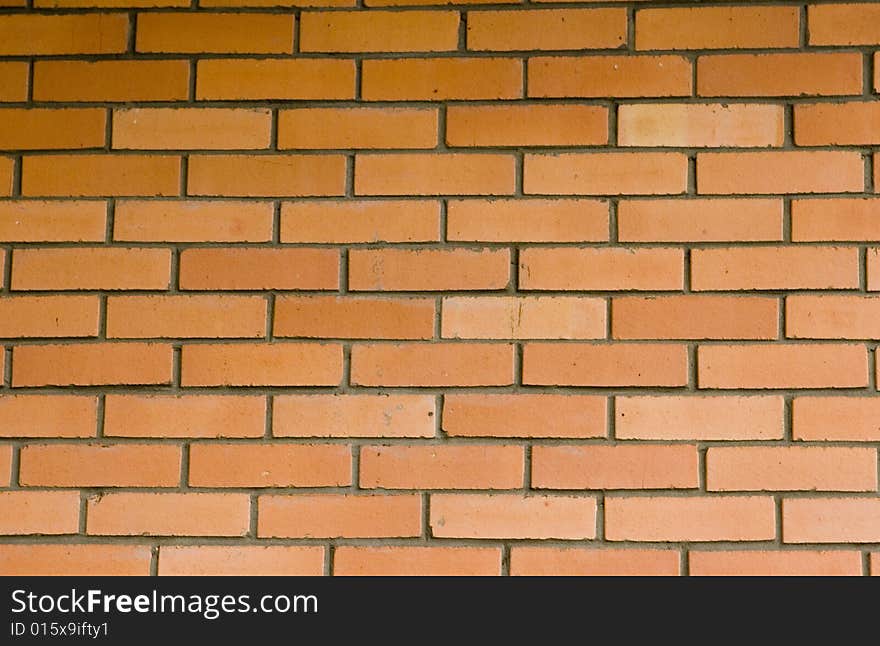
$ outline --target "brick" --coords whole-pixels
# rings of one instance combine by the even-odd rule
[[[357,11],[305,12],[301,14],[300,33],[300,52],[418,52],[455,51],[458,47],[459,13],[450,11],[425,11],[409,10],[404,12],[384,11]]]
[[[609,238],[609,210],[606,201],[574,198],[558,199],[518,198],[517,199],[469,200],[449,200],[447,204],[447,239],[454,241],[516,242],[572,242],[605,241]]]
[[[709,249],[693,249],[691,256],[692,269],[691,286],[695,291],[710,290],[853,289],[859,286],[858,255],[856,249],[827,247],[764,246],[760,247],[733,247]]]
[[[114,437],[174,438],[194,438],[245,437],[258,438],[264,436],[266,420],[266,402],[264,396],[187,395],[183,396],[163,395],[106,395],[103,436]]]
[[[8,150],[75,149],[100,148],[105,145],[105,129],[106,113],[105,109],[91,108],[48,109],[36,108],[10,108],[0,110],[0,148]]]
[[[872,543],[880,541],[880,498],[859,498],[855,499],[835,498],[792,499],[784,498],[782,505],[782,534],[784,543]]]
[[[480,250],[448,248],[444,249],[394,249],[352,250],[349,254],[349,288],[354,291],[423,291],[504,289],[508,285],[510,270],[510,252],[506,249],[486,249]]]
[[[27,100],[28,86],[29,63],[24,62],[0,62],[0,102],[14,102]]]
[[[525,394],[446,394],[444,398],[442,426],[447,435],[469,437],[516,437],[520,438],[539,437],[584,438],[603,437],[607,436],[606,419],[606,401],[604,397],[585,395]]]
[[[122,102],[137,101],[171,101],[188,99],[190,66],[186,60],[112,60],[90,61],[39,60],[34,62],[33,95],[35,101],[60,101],[69,102],[92,101]]]
[[[50,438],[96,437],[97,398],[88,396],[62,395],[2,395],[0,399],[0,437],[43,437]]]
[[[168,150],[197,149],[264,149],[270,146],[271,112],[267,109],[183,108],[136,108],[114,111],[112,138],[114,149]]]
[[[272,496],[260,496],[258,506],[258,537],[312,538],[356,538],[415,537],[421,535],[422,513],[420,495],[353,495],[321,494],[320,495]]]
[[[79,526],[80,506],[80,494],[76,491],[55,492],[43,491],[0,491],[0,535],[48,535],[77,534]]]
[[[433,299],[397,299],[339,296],[280,296],[276,299],[273,332],[274,337],[393,339],[432,339],[434,331],[435,305]]]
[[[360,488],[372,489],[514,489],[523,487],[524,452],[521,446],[474,445],[460,446],[393,445],[389,446],[365,446],[360,448]]]
[[[164,545],[160,548],[158,571],[158,576],[319,576],[323,574],[324,551],[323,546],[287,546],[199,545],[195,546]]]
[[[797,7],[702,7],[698,8],[677,8],[645,9],[637,12],[635,20],[635,49],[646,50],[731,49],[736,48],[797,48],[799,44],[799,11]]]
[[[300,248],[230,248],[215,248],[188,249],[182,252],[180,260],[180,288],[187,290],[212,290],[217,289],[238,290],[289,289],[336,289],[339,281],[339,252],[334,249]]]
[[[783,145],[784,137],[783,110],[782,106],[751,104],[632,104],[618,107],[618,144],[622,146],[704,147],[777,147]]]
[[[333,573],[337,576],[496,576],[501,574],[501,553],[498,547],[445,547],[383,546],[379,547],[361,546],[340,546],[335,549]]]
[[[156,242],[267,242],[272,239],[273,219],[273,207],[270,202],[169,200],[153,201],[122,200],[116,203],[113,238],[117,241]]]
[[[734,346],[700,346],[698,354],[698,379],[700,388],[742,389],[747,388],[762,389],[785,388],[852,388],[868,386],[867,352],[864,346],[843,344],[786,344],[782,345],[762,344],[749,344]]]
[[[880,291],[880,249],[869,249],[866,251],[867,271],[867,289],[870,291]]]
[[[598,98],[661,97],[691,96],[692,72],[690,61],[681,56],[580,56],[576,57],[534,57],[528,59],[528,81],[527,96],[541,98],[590,97]]]
[[[856,551],[781,551],[733,550],[729,551],[689,551],[689,574],[694,576],[860,576],[862,571],[861,554]]]
[[[266,299],[260,296],[168,295],[152,296],[113,296],[107,299],[106,336],[110,338],[258,338],[266,336]]]
[[[278,395],[274,397],[272,432],[273,437],[329,437],[338,438],[361,437],[433,437],[435,433],[435,404],[433,395],[379,395]]]
[[[103,494],[88,499],[87,533],[93,535],[146,536],[244,536],[248,532],[250,509],[250,498],[245,494],[209,493],[126,493]]]
[[[4,446],[0,444],[0,486],[4,487],[9,486],[12,478],[12,457],[13,447],[9,445]]]
[[[366,101],[386,101],[415,100],[430,101],[496,99],[517,99],[523,96],[522,62],[516,59],[506,58],[429,58],[425,59],[392,59],[363,61],[362,78],[362,98]]]
[[[12,159],[0,157],[0,196],[8,196],[12,195],[14,178],[15,161]]]
[[[500,386],[513,384],[514,353],[512,344],[468,343],[453,342],[438,344],[424,342],[392,345],[380,344],[354,345],[351,354],[351,384],[363,386]]]
[[[200,443],[190,446],[189,485],[196,487],[328,487],[347,486],[351,484],[352,464],[351,448],[341,444],[323,445],[300,445],[276,443],[255,445],[241,444],[213,444]]]
[[[535,9],[520,11],[477,11],[468,13],[467,30],[467,46],[469,50],[486,51],[555,50],[611,49],[626,46],[627,18],[625,9],[610,9]]]
[[[698,457],[696,447],[691,445],[652,445],[642,446],[621,444],[610,446],[593,445],[589,446],[537,446],[533,448],[532,461],[532,487],[539,489],[695,489],[699,486],[698,477]]]
[[[73,8],[101,7],[114,8],[136,8],[141,7],[145,8],[164,7],[190,7],[188,0],[34,0],[34,7],[41,8],[64,8],[68,7]]]
[[[276,7],[286,6],[295,7],[352,7],[356,6],[356,0],[201,0],[199,6],[204,7]]]
[[[203,100],[326,100],[355,98],[355,64],[353,60],[291,59],[220,59],[216,60],[198,60],[197,68],[196,99]]]
[[[280,231],[280,241],[284,243],[358,243],[381,242],[419,242],[438,241],[440,237],[440,202],[426,200],[408,200],[404,201],[376,200],[347,200],[343,202],[313,201],[283,202],[281,208]]]
[[[597,505],[594,497],[524,496],[514,494],[482,495],[474,494],[440,494],[431,496],[430,521],[433,536],[443,538],[510,538],[583,540],[595,538]]]
[[[610,387],[647,386],[685,386],[688,379],[687,350],[684,345],[634,344],[574,344],[530,343],[525,345],[523,355],[523,383],[529,385],[556,385]]]
[[[796,105],[794,115],[794,136],[796,144],[804,146],[831,145],[853,145],[880,144],[880,105],[873,102],[855,102],[840,104],[828,104]]]
[[[864,164],[860,154],[856,152],[826,151],[775,151],[771,152],[729,153],[701,153],[697,155],[697,192],[711,194],[859,192],[864,190]]]
[[[0,202],[0,240],[14,242],[103,242],[106,235],[106,206],[103,202],[87,201],[55,201],[11,200]]]
[[[66,54],[110,54],[126,52],[129,24],[128,17],[121,13],[88,13],[84,14],[50,15],[29,14],[6,14],[0,17],[0,55],[9,56],[57,55]]]
[[[98,297],[88,296],[5,296],[0,299],[0,337],[96,337],[99,332],[99,319],[100,301]]]
[[[708,441],[731,440],[770,440],[783,438],[783,426],[784,404],[782,397],[754,396],[745,397],[727,396],[635,396],[631,397],[615,397],[615,437],[619,439],[664,440],[701,440]]]
[[[286,343],[250,343],[242,344],[189,345],[184,347],[182,353],[182,386],[283,386],[314,385],[337,386],[342,378],[342,346],[336,344]]]
[[[32,156],[24,159],[22,175],[22,195],[29,196],[170,196],[178,194],[180,181],[180,158],[173,156],[158,156],[87,154],[83,155],[50,155]]]
[[[809,45],[873,45],[880,44],[880,7],[869,4],[830,4],[808,6],[809,38]]]
[[[434,148],[438,141],[438,111],[434,109],[393,107],[389,108],[356,107],[352,108],[301,108],[278,111],[278,149],[353,149]],[[336,12],[321,15],[335,16]]]
[[[793,436],[795,440],[816,441],[880,441],[880,398],[840,397],[796,397],[793,402]]]
[[[7,544],[0,546],[0,574],[8,576],[149,576],[151,560],[151,548],[147,545],[49,544]]]
[[[64,487],[176,487],[180,484],[181,452],[179,447],[170,445],[138,445],[134,444],[116,445],[67,445],[50,444],[26,446],[21,450],[19,483],[23,486]]]
[[[172,349],[171,345],[142,343],[79,343],[81,344],[17,346],[13,354],[15,365],[12,381],[12,386],[57,386],[76,385],[85,386],[129,384],[133,385],[170,384],[172,380]]]
[[[345,177],[346,159],[340,155],[317,156],[311,155],[194,155],[189,158],[188,177],[188,192],[192,195],[212,196],[271,197],[343,195],[345,191]]]
[[[599,548],[595,549],[520,546],[516,545],[511,550],[510,574],[514,576],[677,576],[679,572],[679,552],[672,550],[652,550]]]
[[[437,3],[437,0],[365,0],[368,7],[383,6],[390,6],[433,5]],[[502,0],[499,2],[496,0],[450,0],[447,4],[460,5],[500,4],[518,4],[520,0]]]
[[[536,297],[452,297],[443,299],[442,310],[441,337],[446,338],[511,339],[596,339],[605,337],[606,327],[606,303],[604,299],[577,297],[540,296]]]
[[[523,192],[529,194],[618,195],[674,194],[686,192],[687,186],[687,157],[680,153],[567,153],[555,155],[525,154]]]
[[[519,288],[527,290],[582,290],[595,291],[618,290],[681,290],[683,284],[684,259],[681,249],[667,248],[638,249],[632,248],[545,248],[524,248],[519,254]]]
[[[475,106],[450,106],[447,110],[446,143],[451,146],[551,146],[602,145],[608,143],[608,109],[602,106],[551,104],[496,104]],[[472,15],[479,15],[486,12],[478,12]]]
[[[857,53],[777,53],[773,54],[740,54],[701,56],[697,63],[697,95],[704,96],[824,96],[861,94],[862,80],[862,56]]]
[[[670,296],[613,298],[612,303],[612,336],[616,339],[774,339],[778,336],[779,304],[777,298],[686,295]]]
[[[605,497],[605,534],[608,541],[633,540],[651,542],[687,541],[694,542],[717,541],[750,541],[771,540],[776,536],[775,517],[775,506],[772,497],[655,497]]]
[[[293,15],[252,13],[209,13],[173,12],[169,13],[138,13],[136,52],[221,53],[273,53],[278,54],[291,53],[293,48],[294,19]]]
[[[824,241],[880,241],[880,199],[862,198],[837,198],[835,199],[815,199],[793,200],[791,208],[791,233],[793,241],[801,242]]]
[[[399,153],[395,154],[365,154],[356,156],[354,189],[356,195],[500,195],[513,194],[515,190],[515,159],[513,155],[496,154],[429,153]]]
[[[171,255],[170,250],[154,248],[91,247],[68,248],[18,249],[14,251],[11,286],[14,290],[97,290],[168,289],[170,277]]]
[[[623,200],[618,203],[618,239],[625,242],[704,242],[747,241],[781,241],[783,237],[783,201],[776,199],[728,199],[724,198],[714,199],[688,198],[690,199]]]
[[[880,297],[846,296],[818,296],[794,295],[786,298],[786,337],[793,338],[847,339],[869,339],[880,338]]]

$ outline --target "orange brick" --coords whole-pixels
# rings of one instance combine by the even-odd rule
[[[785,447],[740,447],[709,447],[707,454],[707,489],[711,491],[740,491],[744,490],[767,491],[799,490],[806,491],[876,491],[878,483],[877,472],[877,451],[871,448]]]
[[[257,338],[266,336],[266,299],[260,296],[168,295],[152,296],[113,296],[107,300],[107,338]]]
[[[111,493],[92,497],[88,499],[87,533],[97,535],[141,536],[244,536],[248,531],[250,511],[250,499],[246,494],[204,493]]]
[[[431,101],[490,99],[517,99],[523,96],[522,62],[518,59],[504,58],[437,58],[433,59],[414,59],[364,60],[362,72],[362,98],[368,101],[378,100],[385,101],[416,100]]]
[[[115,241],[160,242],[265,242],[272,240],[273,218],[273,207],[270,202],[232,201],[171,201],[165,200],[155,201],[122,200],[116,203],[113,235]]]
[[[436,547],[386,546],[380,547],[358,546],[340,546],[335,549],[333,574],[338,576],[496,576],[501,574],[501,550],[496,547]]]
[[[571,248],[555,248],[528,248],[521,250],[519,257],[519,288],[529,290],[584,290],[595,291],[618,290],[682,290],[684,265],[681,249]]]
[[[280,386],[315,385],[335,386],[340,383],[342,376],[342,346],[333,344],[288,343],[249,343],[243,344],[191,345],[182,349],[182,384],[186,386]]]
[[[352,7],[356,6],[356,0],[200,0],[199,7],[232,7],[236,8],[243,7],[280,7],[284,6],[297,7]]]
[[[301,14],[300,35],[300,51],[307,52],[408,52],[453,51],[458,47],[459,13],[450,11],[423,11],[410,10],[402,12],[388,11],[357,11],[305,12]]]
[[[783,237],[783,200],[765,199],[694,199],[624,200],[618,204],[618,239],[627,242],[666,242],[781,241]]]
[[[347,200],[343,202],[314,201],[284,202],[281,207],[280,241],[286,243],[424,242],[440,240],[440,202],[426,200],[400,201],[374,200],[367,201]]]
[[[170,277],[171,253],[168,249],[107,247],[73,247],[44,249],[17,249],[14,253],[11,285],[14,290],[104,290],[142,289],[167,289]]]
[[[620,106],[618,110],[618,144],[622,146],[707,147],[759,147],[782,146],[784,138],[783,111],[782,106],[748,104],[637,104]]]
[[[105,143],[105,129],[106,113],[105,109],[91,108],[48,109],[34,108],[23,109],[0,109],[0,148],[8,150],[70,149],[101,148]]]
[[[794,295],[786,298],[786,335],[791,338],[858,339],[871,339],[880,338],[880,297],[840,296],[818,296]]]
[[[523,487],[524,451],[520,446],[469,445],[465,446],[445,445],[396,445],[392,446],[366,446],[360,448],[360,488],[372,489],[514,489]]]
[[[636,15],[635,37],[636,48],[642,50],[656,49],[663,50],[709,49],[799,47],[799,11],[797,7],[701,7],[697,8],[668,8],[639,10]]]
[[[63,54],[109,54],[126,52],[129,24],[128,16],[122,13],[86,13],[61,15],[19,14],[7,14],[0,17],[0,55],[7,56],[58,55]]]
[[[64,345],[17,346],[14,350],[15,365],[12,382],[13,386],[79,385],[84,386],[127,384],[140,385],[157,384],[170,384],[172,380],[172,349],[170,345],[141,343],[83,343]]]
[[[533,9],[521,11],[477,11],[468,13],[467,30],[467,46],[469,50],[497,51],[610,49],[626,46],[627,17],[625,9]]]
[[[509,344],[444,343],[436,344],[424,342],[392,345],[384,344],[369,344],[353,346],[351,354],[351,383],[363,386],[500,386],[513,384],[514,348]]]
[[[783,438],[783,425],[784,405],[782,397],[753,396],[749,397],[695,396],[639,396],[635,397],[615,397],[615,437],[620,439],[663,440],[770,440]]]
[[[27,100],[28,86],[28,74],[29,64],[25,62],[0,62],[0,102],[14,102]]]
[[[688,379],[687,350],[684,345],[634,344],[576,344],[530,343],[525,345],[523,356],[523,383],[530,385],[559,385],[604,387],[651,386],[685,386]]]
[[[6,487],[11,483],[12,467],[12,451],[13,447],[10,445],[0,445],[0,486]]]
[[[415,153],[379,154],[357,155],[355,162],[355,193],[359,195],[498,195],[513,194],[515,190],[515,158],[511,155],[497,154]]]
[[[532,463],[532,487],[541,489],[695,489],[699,486],[698,477],[698,457],[696,447],[691,445],[619,445],[607,446],[596,445],[592,446],[537,446],[533,448]]]
[[[877,421],[880,417],[880,398],[838,397],[798,397],[793,400],[793,436],[795,440],[818,441],[880,441],[880,425]]]
[[[40,491],[0,491],[0,535],[26,535],[37,534],[46,535],[77,534],[79,526],[80,506],[80,493],[75,491],[56,492]]]
[[[538,297],[452,297],[443,299],[442,310],[442,338],[511,339],[591,339],[604,338],[606,333],[606,303],[604,299],[561,296],[542,296]]]
[[[260,496],[258,506],[258,537],[319,538],[338,538],[416,537],[420,535],[422,522],[421,495],[348,495],[322,494],[318,495],[274,496]]]
[[[429,339],[433,338],[435,306],[433,299],[400,299],[324,296],[281,296],[276,299],[273,335],[278,337],[341,338]]]
[[[34,62],[33,95],[35,101],[62,101],[66,102],[93,101],[123,102],[134,101],[171,101],[187,99],[189,94],[189,62],[184,60],[113,60],[91,61],[39,60]]]
[[[5,395],[0,398],[0,437],[47,437],[58,438],[81,437],[94,437],[96,432],[97,398],[86,396],[52,395]]]
[[[0,196],[8,196],[12,195],[14,178],[15,161],[12,159],[0,157]]]
[[[659,194],[674,194],[686,192],[687,186],[687,157],[680,153],[567,153],[555,155],[526,154],[524,164],[523,191],[527,194],[576,194],[580,195]]]
[[[854,103],[799,105],[795,107],[794,120],[794,135],[796,144],[804,146],[831,145],[853,145],[880,144],[880,106],[874,102],[852,102]]]
[[[776,298],[749,298],[718,296],[681,295],[677,296],[613,298],[612,303],[612,337],[622,339],[774,339],[778,336],[779,303]]]
[[[446,143],[451,146],[549,146],[602,145],[608,143],[608,109],[602,106],[537,104],[533,105],[505,104],[480,106],[450,106],[447,110]],[[472,15],[479,15],[486,12],[478,12]]]
[[[880,44],[880,7],[870,4],[830,4],[808,6],[809,38],[809,45],[869,45]]]
[[[824,247],[765,246],[761,247],[734,247],[710,249],[693,249],[691,257],[692,276],[691,285],[694,290],[813,289],[856,289],[859,283],[858,254],[856,249]]]
[[[673,541],[748,541],[771,540],[776,536],[774,501],[771,497],[626,497],[605,497],[605,532],[607,540],[614,541],[630,540],[662,542]]]
[[[270,146],[271,112],[267,109],[183,108],[135,108],[114,111],[112,136],[113,148],[124,149],[167,150],[196,149],[264,149]]]
[[[273,437],[433,437],[435,433],[435,406],[434,397],[430,395],[380,395],[278,395],[274,397],[272,431]]]
[[[606,401],[604,397],[584,395],[524,394],[446,394],[444,398],[442,429],[450,436],[479,437],[543,437],[586,438],[606,436]]]
[[[83,296],[5,296],[0,299],[0,337],[94,337],[99,334],[99,297]]]
[[[880,291],[880,249],[867,249],[867,289],[870,291]]]
[[[339,281],[339,253],[336,249],[298,248],[230,248],[215,248],[187,249],[181,254],[180,267],[180,288],[188,290],[212,290],[216,289],[239,290],[286,289],[336,289]]]
[[[88,154],[84,155],[51,155],[31,156],[24,159],[22,175],[22,195],[29,196],[170,196],[179,194],[180,176],[180,159],[175,156],[159,156]]]
[[[433,5],[437,4],[437,0],[366,0],[366,5],[370,7],[379,6],[388,6]],[[483,0],[449,0],[448,4],[459,5],[499,4],[508,4],[519,3],[519,0]]]
[[[268,197],[344,195],[346,158],[340,155],[317,156],[311,155],[194,155],[189,158],[188,179],[188,191],[190,195],[219,196]]]
[[[353,60],[307,59],[221,59],[217,60],[201,60],[197,62],[196,98],[200,100],[309,100],[353,99],[355,95],[355,64]]]
[[[794,200],[791,207],[792,229],[792,240],[800,242],[819,241],[880,241],[880,199],[862,198],[846,198],[844,199],[822,199]]]
[[[606,97],[610,98],[691,96],[692,82],[691,61],[681,56],[580,56],[576,57],[534,57],[528,59],[528,89],[527,96],[547,98],[580,97]]]
[[[14,200],[0,202],[0,240],[16,242],[103,242],[106,234],[106,214],[107,208],[104,202],[88,201],[51,201]]]
[[[209,545],[185,546],[163,545],[160,549],[158,564],[158,576],[318,576],[323,574],[324,550],[323,546],[245,546]]]
[[[405,291],[480,290],[503,289],[508,285],[510,270],[510,252],[506,249],[489,249],[479,250],[447,248],[443,249],[394,249],[352,250],[349,254],[350,290]]]
[[[430,521],[433,536],[443,538],[514,538],[543,539],[593,539],[596,535],[597,502],[593,497],[524,496],[512,494],[487,495],[467,494],[442,494],[431,496]]]
[[[611,549],[605,548],[592,549],[520,546],[516,545],[511,550],[510,574],[514,576],[677,576],[679,572],[679,552],[672,550]]]
[[[88,7],[127,8],[142,7],[146,8],[163,7],[189,7],[190,3],[186,0],[34,0],[33,5],[38,8],[84,8]]]
[[[861,94],[862,82],[862,56],[858,53],[779,53],[775,54],[741,54],[701,56],[697,64],[697,93],[701,96],[821,96]]]
[[[689,575],[696,576],[860,576],[862,571],[861,554],[856,551],[768,551],[743,550],[739,551],[689,551]]]
[[[825,344],[749,344],[733,346],[700,346],[698,354],[698,379],[700,388],[740,389],[745,388],[831,388],[866,387],[868,382],[867,351],[863,345]]]
[[[180,484],[181,452],[179,447],[170,445],[138,445],[134,444],[116,445],[50,445],[28,445],[22,448],[19,479],[21,486],[64,487],[176,487]]]
[[[174,438],[262,437],[265,431],[266,417],[266,402],[263,396],[224,396],[202,395],[173,396],[169,395],[110,395],[106,396],[104,419],[104,436]]]
[[[880,498],[847,499],[843,498],[787,499],[783,499],[782,512],[783,541],[787,543],[849,543],[876,542],[880,541]]]
[[[608,205],[605,201],[585,199],[539,199],[519,198],[515,199],[481,200],[449,200],[447,206],[447,239],[455,241],[517,242],[566,242],[607,241],[609,236],[609,214]]]
[[[139,13],[137,19],[136,52],[222,53],[274,53],[278,54],[291,53],[293,48],[294,19],[293,15],[252,13],[212,13],[175,12],[171,13]]]
[[[0,546],[0,574],[5,576],[149,576],[151,560],[151,548],[147,545],[50,544],[7,544]]]
[[[283,149],[351,149],[374,148],[435,148],[438,140],[438,113],[436,109],[413,108],[357,108],[302,108],[278,111],[278,148]],[[321,15],[335,16],[335,12]]]
[[[350,447],[341,444],[325,445],[300,445],[276,443],[255,445],[239,444],[214,444],[198,443],[190,447],[189,484],[196,487],[333,487],[350,485],[352,473],[352,456]]]

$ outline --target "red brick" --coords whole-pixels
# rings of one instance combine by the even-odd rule
[[[435,303],[433,299],[415,298],[397,299],[341,296],[281,296],[276,299],[273,335],[279,337],[393,339],[432,339],[434,330]]]
[[[438,111],[434,109],[393,107],[387,108],[356,107],[352,108],[301,108],[278,111],[278,149],[351,149],[374,148],[435,148],[438,141]],[[325,16],[339,15],[334,13],[321,14]]]
[[[137,289],[167,289],[170,277],[171,253],[168,249],[107,247],[69,247],[71,248],[17,249],[14,253],[11,286],[15,290],[114,290]]]
[[[65,54],[112,54],[126,52],[129,27],[128,16],[122,13],[89,13],[85,14],[50,15],[38,14],[6,14],[0,17],[0,56],[58,55]]]
[[[449,338],[512,339],[563,339],[604,338],[606,327],[606,303],[603,299],[576,297],[541,296],[537,297],[451,297],[442,299],[442,337]]]
[[[12,478],[12,459],[13,447],[10,445],[0,445],[0,486],[6,487],[10,485]]]
[[[680,153],[630,153],[610,152],[606,153],[566,153],[555,155],[526,154],[524,164],[523,192],[527,194],[617,195],[624,194],[639,195],[684,193],[687,188],[687,157]]]
[[[868,3],[862,4],[851,4],[808,5],[809,45],[873,45],[880,44],[880,7]]]
[[[363,61],[362,78],[362,98],[366,101],[404,101],[411,100],[432,101],[494,99],[517,99],[523,96],[522,62],[517,59],[505,58],[428,58],[424,59],[391,59]]]
[[[83,155],[50,155],[30,156],[23,160],[22,183],[22,194],[26,196],[177,196],[180,189],[180,159],[175,156],[106,154],[87,154]]]
[[[354,345],[351,354],[351,384],[363,386],[498,386],[512,385],[514,380],[514,347],[510,344],[470,343],[450,342],[438,344],[424,342],[404,344],[374,344]]]
[[[508,285],[510,272],[510,252],[506,249],[487,249],[481,250],[446,248],[442,249],[382,249],[352,250],[349,254],[349,288],[354,291],[432,291],[455,290],[494,290],[503,289]]]
[[[112,139],[114,149],[174,150],[189,149],[266,149],[270,146],[271,112],[267,109],[183,108],[137,108],[114,111]]]
[[[81,344],[18,346],[13,350],[14,368],[12,386],[58,386],[77,385],[84,386],[129,384],[134,385],[159,385],[170,384],[172,380],[172,349],[171,345],[142,343],[79,343]]]
[[[300,248],[251,248],[230,247],[226,248],[196,248],[183,250],[180,259],[180,288],[186,290],[213,290],[318,289],[336,289],[339,281],[339,252],[334,249]]]
[[[468,13],[467,30],[467,46],[469,50],[486,51],[555,50],[611,49],[626,46],[627,18],[625,9],[610,9],[535,9],[520,11],[477,11]]]
[[[876,498],[823,498],[783,499],[782,516],[783,542],[788,543],[871,543],[880,541],[880,499]]]
[[[48,535],[77,534],[79,526],[80,506],[80,494],[76,491],[53,492],[45,491],[0,491],[0,535]]]
[[[364,154],[356,156],[354,190],[357,195],[500,195],[513,194],[515,189],[515,159],[513,155],[494,154],[433,153],[398,153],[394,154]]]
[[[880,440],[880,398],[872,397],[798,397],[793,400],[793,436],[795,440],[818,441],[836,441],[875,442]]]
[[[419,242],[438,241],[440,237],[440,202],[426,200],[393,201],[389,200],[347,200],[343,202],[314,201],[284,202],[281,207],[280,241],[284,243],[358,243],[381,242]]]
[[[335,549],[333,573],[338,576],[496,576],[501,574],[501,550],[496,547],[447,547],[393,546],[372,547],[368,546],[340,546]]]
[[[50,444],[24,446],[21,451],[19,483],[23,486],[62,487],[176,487],[180,484],[181,454],[179,447],[168,445],[102,445],[92,444],[86,445]]]
[[[115,241],[164,242],[266,242],[272,240],[273,218],[273,208],[270,202],[170,200],[151,201],[122,200],[116,203],[113,236]]]
[[[322,546],[273,546],[179,545],[163,545],[160,549],[158,561],[158,576],[319,576],[323,574],[324,550]]]
[[[0,337],[97,337],[99,329],[99,316],[100,302],[98,297],[88,296],[5,296],[0,299]]]
[[[848,296],[818,296],[794,295],[786,298],[786,336],[793,338],[849,339],[869,339],[880,338],[880,297]]]
[[[618,144],[622,146],[703,147],[763,147],[782,146],[784,138],[783,110],[781,106],[750,104],[635,104],[618,107]]]
[[[194,155],[189,158],[188,175],[188,194],[198,196],[276,197],[344,195],[346,159],[340,155],[317,156],[313,155]]]
[[[277,54],[292,53],[294,28],[294,19],[293,15],[252,13],[223,13],[164,12],[160,13],[139,13],[137,17],[136,52],[223,53],[273,53]]]
[[[880,107],[874,102],[854,102],[841,104],[828,104],[796,105],[794,115],[794,135],[796,144],[804,146],[831,145],[853,145],[880,144]],[[878,42],[880,42],[880,31],[878,31]]]
[[[40,437],[53,438],[96,437],[97,398],[89,396],[61,395],[6,395],[0,396],[0,437]]]
[[[679,552],[672,550],[651,550],[599,548],[595,549],[520,546],[516,545],[511,550],[510,574],[514,576],[677,576],[679,572]]]
[[[528,96],[544,98],[583,97],[606,97],[611,98],[691,96],[692,72],[690,61],[681,56],[580,56],[576,57],[534,57],[528,59]]]
[[[435,433],[435,403],[433,395],[278,395],[274,396],[272,431],[273,437],[433,437]]]
[[[739,551],[689,551],[689,574],[695,576],[860,576],[862,571],[861,554],[855,551],[807,551],[803,550],[791,551],[768,551],[743,550]]]
[[[85,201],[49,201],[14,200],[0,202],[0,240],[14,242],[103,242],[106,234],[106,214],[107,208],[105,202]]]
[[[300,51],[307,52],[413,52],[454,51],[458,46],[459,13],[450,11],[422,11],[410,10],[405,12],[385,11],[368,11],[305,12],[301,14],[300,33]]]
[[[470,200],[449,200],[447,206],[447,239],[455,241],[512,242],[572,242],[605,241],[609,238],[609,220],[608,205],[605,201],[585,199],[550,199],[518,198],[514,199]]]
[[[186,100],[189,95],[189,62],[185,60],[117,60],[85,61],[51,60],[38,60],[34,62],[33,95],[35,101],[85,102],[97,101],[116,102],[141,101],[167,101]]]
[[[867,289],[870,291],[880,291],[880,249],[868,249],[866,253],[867,267]]]
[[[471,106],[450,106],[447,110],[446,143],[451,146],[471,147],[478,146],[549,146],[602,145],[608,143],[608,108],[598,106],[576,105],[528,104],[502,104]]]
[[[797,48],[799,44],[799,11],[797,7],[701,7],[697,8],[664,8],[639,10],[636,15],[635,36],[636,48],[640,50],[760,48]]]
[[[95,108],[74,109],[10,108],[0,110],[0,148],[8,150],[75,149],[102,148],[105,143],[106,110]]]
[[[337,386],[342,378],[342,346],[334,344],[290,343],[248,343],[242,344],[190,345],[182,349],[182,386],[288,386],[311,385]]]
[[[215,60],[198,60],[197,68],[196,98],[200,100],[326,100],[355,98],[355,81],[356,69],[354,60],[305,59],[219,59]]]
[[[821,241],[880,241],[880,199],[864,198],[839,198],[835,199],[815,199],[793,200],[791,208],[792,228],[792,241],[802,242]]]
[[[111,296],[107,302],[107,328],[106,333],[108,338],[258,338],[266,336],[266,317],[267,301],[261,296],[162,295],[158,296]]]
[[[54,544],[7,544],[0,546],[0,575],[8,576],[149,576],[151,560],[151,548],[147,545]]]
[[[190,438],[247,437],[258,438],[264,435],[266,423],[266,402],[264,396],[162,395],[117,395],[111,394],[106,396],[104,417],[104,436],[159,438]]]

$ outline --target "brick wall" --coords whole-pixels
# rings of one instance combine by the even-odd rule
[[[880,276],[880,3],[592,1],[436,4],[427,0],[168,0],[0,0],[0,375],[0,573],[550,574],[880,574],[880,497],[878,493]]]

